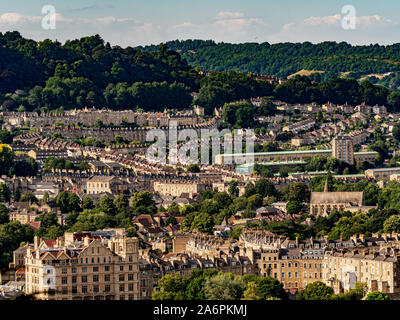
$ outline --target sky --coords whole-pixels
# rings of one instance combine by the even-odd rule
[[[37,40],[51,39],[63,42],[67,40],[98,34],[113,45],[118,45],[122,47],[153,44],[157,44],[171,40],[199,39],[233,43],[256,42],[260,43],[299,42],[345,41],[355,45],[362,45],[379,43],[384,45],[400,42],[400,0],[301,0],[165,0],[0,0],[0,32],[17,30],[25,37]],[[49,24],[49,18],[55,17],[55,25]],[[50,5],[52,11],[41,11]],[[345,6],[351,6],[351,10],[342,11]]]

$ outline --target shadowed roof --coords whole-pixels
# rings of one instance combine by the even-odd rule
[[[350,203],[360,205],[362,205],[363,201],[363,192],[313,192],[311,193],[311,197],[310,204],[329,203]]]

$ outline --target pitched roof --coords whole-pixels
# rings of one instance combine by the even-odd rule
[[[361,205],[362,205],[363,199],[363,192],[312,192],[311,195],[310,203],[312,204],[327,203],[355,203]]]

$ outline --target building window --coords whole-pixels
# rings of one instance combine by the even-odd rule
[[[88,286],[82,286],[82,293],[87,293],[88,292],[87,287]]]
[[[105,285],[105,287],[104,291],[106,292],[110,292],[111,290],[109,289],[111,289],[110,285]]]
[[[93,267],[93,272],[98,272],[99,271],[99,267]]]
[[[66,277],[62,277],[62,284],[67,284],[68,280],[68,278]]]
[[[82,276],[81,281],[82,283],[86,283],[87,281],[87,276]]]
[[[110,271],[110,266],[105,266],[105,271]],[[104,260],[104,262],[105,262],[105,261]]]
[[[67,274],[67,269],[65,268],[62,269],[62,274]]]
[[[93,275],[93,282],[98,282],[99,280],[99,276],[97,275]]]
[[[77,277],[76,276],[72,276],[71,281],[72,279],[72,283],[76,283],[77,281]]]
[[[75,294],[77,293],[77,288],[78,287],[74,286],[72,288],[72,293]]]
[[[128,281],[130,281],[134,280],[134,275],[132,274],[128,274]]]
[[[110,275],[105,275],[104,278],[105,281],[108,282],[110,281]]]
[[[86,273],[87,272],[87,268],[86,267],[82,267],[82,273]]]
[[[77,268],[75,267],[74,266],[71,270],[72,273],[76,273],[77,272]]]
[[[125,285],[121,284],[120,286],[119,284],[119,290],[120,292],[124,292],[125,290]]]
[[[133,291],[133,284],[128,284],[128,291]]]
[[[93,291],[96,293],[100,292],[99,291],[99,286],[98,285],[94,285],[93,287]]]
[[[68,294],[68,288],[67,287],[63,287],[62,290],[62,294],[64,295]]]
[[[124,281],[125,279],[124,274],[120,274],[119,277],[119,281]]]
[[[120,271],[123,271],[124,270],[124,266],[120,266]]]

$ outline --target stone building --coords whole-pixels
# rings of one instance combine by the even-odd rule
[[[153,186],[154,192],[158,193],[162,196],[168,196],[179,197],[183,194],[187,194],[191,199],[195,194],[199,194],[202,191],[210,188],[210,186],[204,183],[197,181],[169,181],[154,181]]]
[[[139,300],[139,294],[138,239],[125,237],[124,229],[116,229],[95,232],[81,233],[66,233],[63,238],[59,238],[54,241],[43,241],[39,243],[39,239],[35,237],[33,250],[28,247],[25,259],[26,281],[25,290],[26,294],[36,294],[38,298],[46,300]]]
[[[261,276],[270,276],[276,278],[283,284],[286,291],[296,293],[304,289],[307,284],[317,281],[322,281],[333,288],[336,293],[344,292],[354,288],[356,282],[363,282],[367,284],[369,292],[379,290],[392,295],[400,295],[399,272],[400,238],[398,234],[386,235],[380,235],[374,234],[370,237],[360,236],[354,236],[347,240],[330,240],[326,237],[321,239],[293,240],[278,236],[266,231],[251,229],[245,229],[240,238],[239,245],[241,255],[246,254],[255,266],[255,272]]]
[[[332,140],[332,156],[340,160],[349,164],[354,164],[354,156],[353,141],[351,137],[347,135],[344,135],[340,134]]]
[[[236,159],[239,159],[245,157],[250,157],[256,163],[281,162],[285,162],[304,161],[308,158],[312,158],[318,155],[326,157],[330,157],[333,156],[333,152],[330,148],[326,150],[308,150],[286,151],[269,152],[234,154],[220,154],[215,156],[215,164],[220,165],[229,164],[234,163]],[[354,162],[370,161],[374,161],[379,154],[374,151],[370,151],[366,152],[354,152]]]
[[[86,181],[86,194],[94,194],[107,193],[114,194],[118,195],[125,192],[129,192],[131,187],[129,183],[123,179],[113,176],[95,176]]]
[[[383,168],[369,169],[365,171],[365,174],[367,178],[376,180],[376,181],[380,180],[384,180],[386,181],[390,180],[392,175],[400,174],[400,167],[395,167],[393,168]]]
[[[366,283],[370,291],[380,291],[393,294],[400,293],[400,278],[399,252],[388,251],[378,252],[371,252],[358,250],[354,250],[349,252],[337,252],[327,257],[327,263],[328,277],[325,282],[334,289],[335,293],[338,293],[354,289],[356,283]]]
[[[326,180],[324,192],[312,192],[310,200],[310,213],[316,217],[321,216],[327,217],[333,210],[342,211],[350,210],[351,211],[367,211],[375,207],[369,207],[363,206],[363,192],[329,192],[328,187],[328,180]]]

